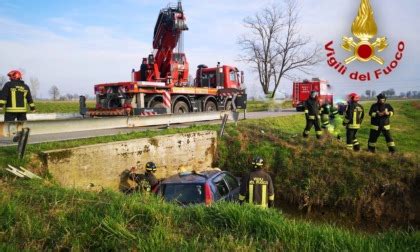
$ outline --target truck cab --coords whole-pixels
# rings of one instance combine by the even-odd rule
[[[195,81],[194,83],[195,87],[204,87],[222,89],[241,89],[244,81],[244,77],[243,72],[241,72],[235,67],[224,65],[222,66],[218,63],[217,67],[209,68],[205,65],[199,65],[197,69]]]

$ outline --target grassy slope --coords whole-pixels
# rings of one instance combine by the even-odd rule
[[[212,207],[196,206],[183,208],[175,205],[165,203],[156,198],[138,195],[126,197],[118,193],[105,191],[98,194],[73,190],[66,190],[46,182],[25,182],[17,181],[3,184],[0,194],[0,215],[2,219],[0,226],[0,250],[19,250],[23,249],[38,250],[69,248],[77,250],[118,250],[139,249],[143,251],[189,251],[208,250],[315,251],[323,250],[332,251],[416,251],[420,245],[420,233],[396,232],[372,235],[357,234],[327,225],[315,225],[287,219],[276,210],[262,210],[256,207],[231,204],[217,204]]]
[[[267,168],[274,176],[278,197],[289,203],[297,204],[301,208],[310,211],[314,208],[319,209],[334,209],[354,217],[359,221],[367,221],[384,225],[407,223],[417,214],[417,221],[420,207],[418,203],[420,192],[419,142],[420,132],[419,125],[414,123],[415,118],[420,118],[419,103],[407,102],[394,103],[396,115],[393,119],[393,132],[397,146],[400,151],[397,155],[392,156],[387,153],[384,138],[380,139],[379,148],[381,152],[376,155],[364,152],[354,153],[345,150],[344,144],[327,137],[319,142],[313,137],[309,139],[302,139],[301,135],[304,125],[304,121],[300,115],[284,118],[266,119],[243,122],[237,129],[228,131],[229,135],[219,146],[219,163],[221,167],[228,167],[239,174],[248,169],[253,155],[258,154],[266,160]],[[369,122],[366,122],[359,135],[360,142],[366,147],[367,143]],[[239,158],[229,158],[235,155]]]
[[[163,250],[181,247],[186,249],[213,248],[243,249],[270,248],[301,250],[315,250],[317,246],[329,250],[414,250],[420,243],[419,232],[405,233],[395,232],[364,237],[360,234],[346,231],[326,225],[316,225],[287,219],[280,213],[232,205],[218,205],[213,208],[198,207],[180,208],[151,199],[139,205],[135,197],[126,198],[108,191],[99,195],[63,189],[53,185],[44,184],[13,182],[0,170],[0,241],[7,241],[11,248],[21,246],[35,250],[42,246],[69,246],[73,244],[74,248],[106,248],[123,246],[146,248],[157,246]],[[403,223],[410,217],[400,212],[411,213],[416,201],[412,201],[412,194],[420,195],[419,180],[418,152],[419,126],[414,123],[415,118],[419,118],[419,103],[414,104],[401,102],[393,104],[397,113],[393,120],[393,130],[399,150],[407,153],[390,156],[386,153],[380,153],[376,156],[366,153],[355,154],[347,152],[342,144],[330,139],[325,139],[320,143],[313,138],[304,141],[300,136],[304,124],[303,115],[241,122],[236,129],[232,124],[227,127],[228,136],[220,141],[218,159],[220,167],[229,169],[238,174],[249,168],[248,161],[256,154],[262,155],[267,161],[268,168],[275,178],[277,198],[313,211],[323,207],[334,209],[344,213],[358,213],[357,220],[371,218],[381,220],[396,217],[387,210],[394,208]],[[36,153],[41,150],[71,147],[100,142],[106,142],[205,129],[218,129],[218,126],[199,126],[186,129],[172,129],[159,132],[143,132],[66,142],[30,145],[28,152]],[[0,166],[4,167],[7,163],[27,165],[28,159],[21,162],[15,160],[14,148],[0,148]],[[360,138],[366,140],[368,131],[362,128]],[[150,228],[145,228],[145,223],[152,223]],[[386,150],[382,142],[381,151]],[[320,150],[314,151],[315,146]]]

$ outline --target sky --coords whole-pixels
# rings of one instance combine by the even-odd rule
[[[166,7],[170,0],[74,0],[70,1],[36,0],[0,0],[0,75],[6,75],[10,69],[24,69],[24,79],[28,82],[30,77],[37,77],[40,82],[40,97],[49,98],[48,91],[52,85],[58,86],[62,95],[68,93],[93,95],[93,86],[99,83],[125,81],[130,80],[132,67],[138,69],[142,57],[146,57],[152,50],[152,35],[157,16],[161,8]],[[349,71],[372,72],[377,69],[386,67],[394,58],[399,41],[404,41],[405,47],[402,59],[390,75],[368,82],[355,81],[340,75],[333,69],[327,65],[326,50],[322,51],[323,61],[312,69],[310,76],[302,73],[295,74],[301,79],[309,79],[315,77],[328,80],[337,96],[343,96],[351,91],[363,94],[368,88],[379,92],[393,87],[397,93],[412,90],[420,90],[420,78],[418,74],[420,67],[420,36],[418,30],[420,19],[416,12],[420,8],[418,0],[371,0],[378,29],[378,36],[386,36],[390,47],[378,54],[385,59],[385,65],[381,66],[374,62],[363,63],[355,62],[348,65]],[[263,8],[273,3],[281,6],[282,1],[266,0],[241,0],[233,1],[211,0],[182,0],[189,30],[185,33],[184,46],[190,65],[190,73],[195,73],[196,65],[203,64],[214,66],[219,61],[223,64],[236,66],[245,72],[245,80],[249,95],[262,96],[260,84],[250,66],[237,60],[241,52],[237,42],[239,36],[247,32],[243,25],[243,19],[254,14]],[[340,48],[342,36],[353,36],[350,29],[360,4],[360,0],[298,0],[300,15],[300,31],[303,36],[310,37],[313,42],[323,46],[332,39],[337,58],[341,61],[351,55]],[[284,79],[280,85],[279,92],[292,93],[292,81]]]

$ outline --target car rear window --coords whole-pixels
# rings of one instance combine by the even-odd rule
[[[174,201],[178,202],[182,204],[187,204],[200,203],[204,202],[204,185],[202,184],[165,184],[163,190],[163,197],[168,201]]]

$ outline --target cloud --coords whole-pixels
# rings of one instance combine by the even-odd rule
[[[91,26],[85,26],[70,21],[73,27],[83,28],[74,33],[72,37],[61,36],[47,29],[24,24],[2,18],[0,22],[0,27],[6,27],[15,32],[0,31],[0,36],[4,38],[0,40],[0,54],[3,59],[0,63],[0,68],[4,75],[9,69],[20,68],[26,69],[26,80],[31,76],[37,76],[41,83],[41,95],[46,98],[50,86],[57,85],[63,93],[93,94],[93,84],[104,82],[130,80],[131,68],[138,67],[142,53],[149,51],[149,45],[128,37],[117,36],[115,32],[107,27]],[[68,23],[64,20],[59,20],[61,24]],[[5,37],[13,37],[6,40]]]

